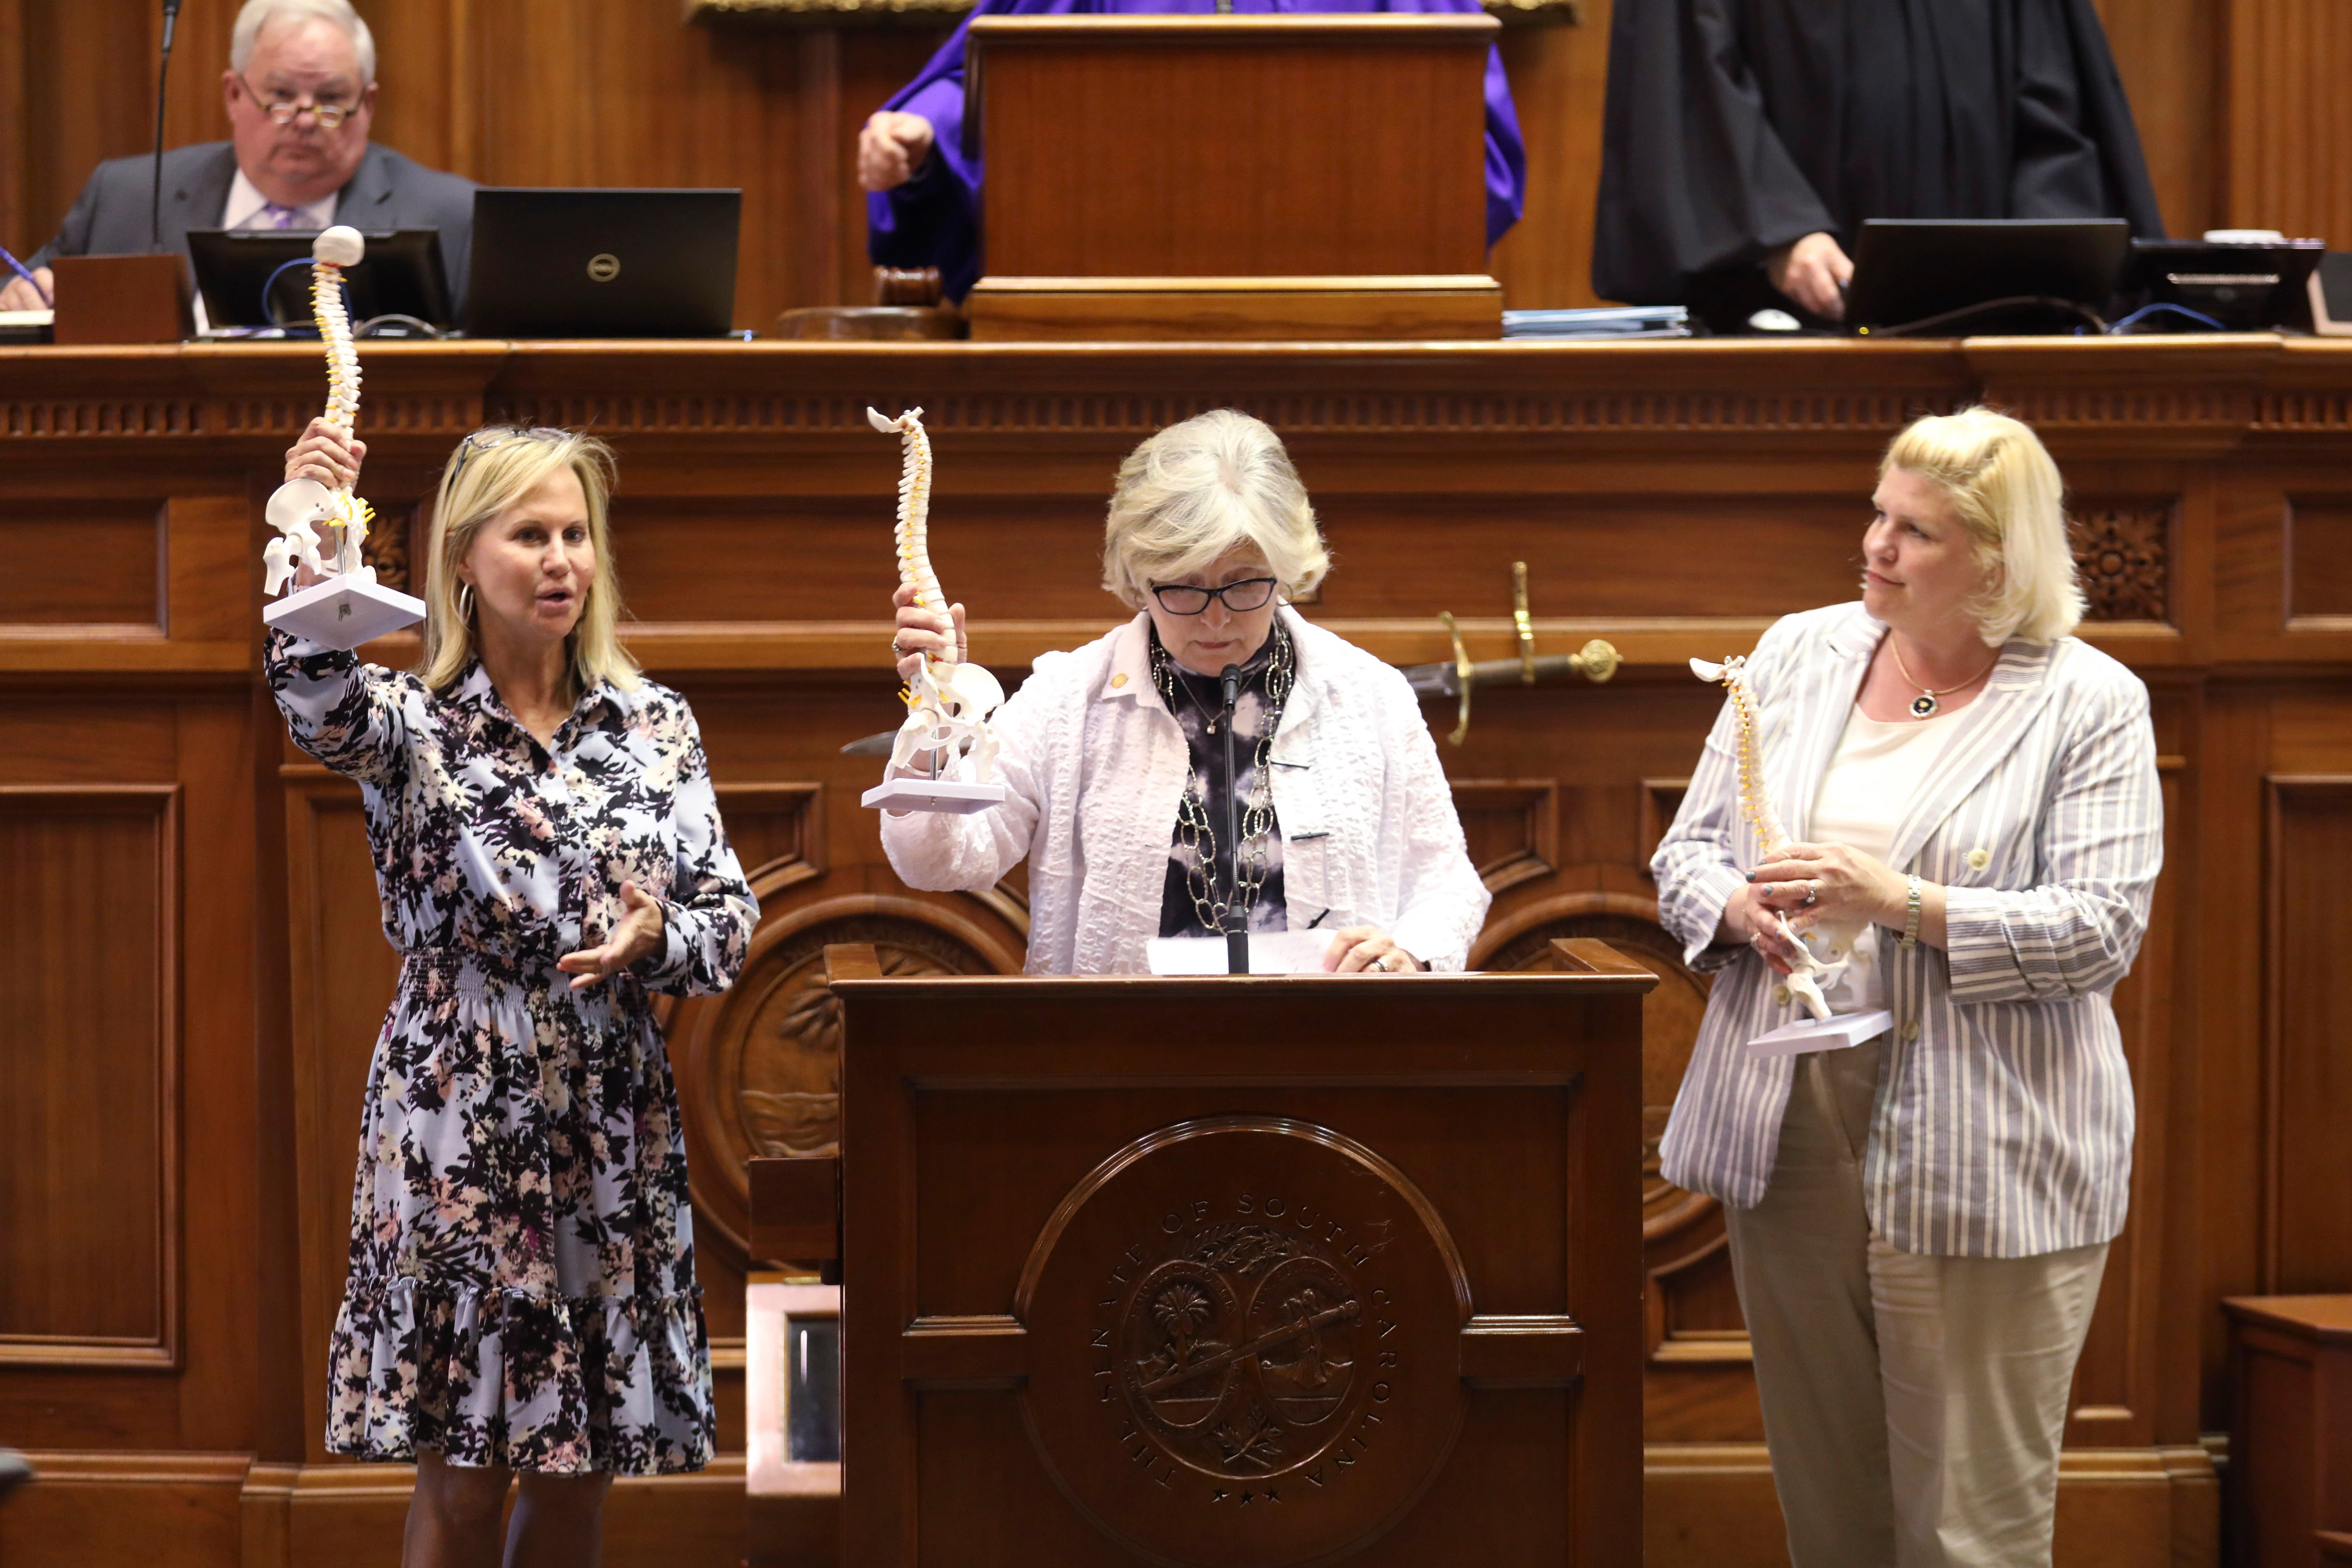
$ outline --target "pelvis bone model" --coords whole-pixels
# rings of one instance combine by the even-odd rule
[[[1735,657],[1719,665],[1691,658],[1690,668],[1701,679],[1726,685],[1737,719],[1740,807],[1756,836],[1760,852],[1768,860],[1778,857],[1790,841],[1776,813],[1767,789],[1765,763],[1756,720],[1754,699],[1744,674],[1745,658]],[[1846,961],[1826,963],[1790,929],[1784,916],[1773,912],[1769,917],[1789,940],[1789,948],[1804,961],[1787,976],[1787,988],[1816,1019],[1826,1020],[1832,1015],[1822,987],[1835,984],[1846,968]]]
[[[372,584],[375,572],[362,561],[362,548],[373,510],[349,489],[332,489],[312,479],[300,478],[283,484],[267,503],[267,521],[280,535],[267,545],[265,594],[276,596],[301,565],[318,574]],[[364,253],[364,237],[352,226],[337,226],[321,232],[313,243],[312,311],[327,353],[330,390],[323,420],[346,437],[353,431],[359,405],[361,372],[343,296],[341,268],[360,262]],[[332,563],[320,556],[321,526],[335,533]]]
[[[892,745],[891,768],[924,768],[934,776],[978,785],[990,785],[998,743],[983,721],[1005,699],[1001,685],[986,668],[947,657],[929,656],[902,695],[909,711]],[[902,436],[903,465],[898,494],[896,542],[900,583],[914,587],[916,604],[945,619],[950,610],[928,557],[927,531],[932,467],[929,445],[918,407],[892,420],[869,407],[868,417],[877,431]]]

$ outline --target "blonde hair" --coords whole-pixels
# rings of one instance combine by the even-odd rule
[[[1898,468],[1929,482],[1943,493],[1969,536],[1978,560],[1989,573],[1988,587],[1976,610],[1986,646],[1998,647],[2013,637],[2042,644],[2067,636],[2081,622],[2085,608],[2063,511],[2063,486],[2058,468],[2032,427],[2014,418],[1978,405],[1955,414],[1918,418],[1896,437],[1882,460],[1880,478]]]
[[[1278,437],[1262,420],[1224,408],[1161,429],[1129,453],[1118,470],[1106,521],[1103,586],[1132,609],[1144,607],[1150,584],[1202,570],[1244,542],[1260,552],[1286,597],[1311,592],[1321,581],[1331,563],[1306,491]]]
[[[249,0],[240,11],[232,27],[230,62],[232,69],[243,77],[260,35],[269,22],[281,16],[324,19],[343,30],[353,43],[362,87],[374,83],[377,60],[376,51],[371,30],[348,0]]]
[[[639,667],[620,645],[617,631],[622,602],[608,522],[608,505],[614,473],[614,457],[604,442],[572,431],[492,426],[469,435],[451,455],[439,485],[429,548],[425,595],[428,612],[424,640],[423,679],[432,690],[445,691],[461,677],[478,653],[471,600],[460,615],[458,569],[483,527],[567,468],[581,483],[595,564],[579,619],[568,640],[572,677],[583,693],[602,679],[626,690],[636,689]]]

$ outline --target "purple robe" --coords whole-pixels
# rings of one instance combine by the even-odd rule
[[[980,276],[980,159],[967,154],[963,146],[965,57],[969,16],[911,82],[889,99],[883,109],[921,115],[935,127],[935,143],[919,174],[892,191],[869,195],[869,256],[877,264],[906,268],[938,267],[948,299],[961,300]],[[1486,229],[1491,247],[1523,213],[1525,152],[1499,52],[1490,50],[1485,79]],[[970,16],[1213,14],[1215,0],[980,0]],[[1234,13],[1475,13],[1479,0],[1233,0]]]

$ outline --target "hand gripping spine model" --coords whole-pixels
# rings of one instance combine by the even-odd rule
[[[378,585],[373,569],[363,561],[362,547],[373,510],[349,488],[333,489],[308,477],[289,480],[274,492],[266,508],[267,520],[278,534],[265,549],[265,595],[276,597],[301,566],[323,580],[289,595],[266,614],[268,623],[342,647],[423,618],[424,605],[415,598]],[[314,242],[311,291],[314,319],[326,351],[330,389],[323,421],[346,437],[353,432],[360,404],[361,371],[343,292],[342,269],[362,259],[365,241],[357,229],[339,225],[321,232]],[[321,556],[321,526],[335,536],[331,561]]]
[[[1000,683],[983,667],[929,655],[901,695],[909,710],[893,742],[889,769],[924,768],[929,779],[890,778],[863,798],[865,804],[895,809],[970,811],[1004,799],[1004,785],[992,776],[999,744],[983,721],[1005,699]],[[892,419],[869,407],[868,420],[878,432],[901,435],[903,458],[896,528],[896,549],[901,586],[912,586],[916,604],[945,620],[950,612],[928,556],[928,514],[932,476],[931,453],[919,407]]]
[[[1754,699],[1744,674],[1745,658],[1736,656],[1718,665],[1691,658],[1689,667],[1701,679],[1726,685],[1737,719],[1740,807],[1754,831],[1761,853],[1768,860],[1778,857],[1790,841],[1776,813],[1767,789],[1761,743],[1756,721]],[[1834,983],[1846,966],[1822,963],[1788,926],[1785,917],[1774,911],[1769,917],[1803,961],[1785,980],[1789,990],[1818,1020],[1827,1020],[1832,1013],[1821,987]]]

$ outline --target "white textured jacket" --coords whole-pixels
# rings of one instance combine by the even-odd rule
[[[2109,994],[2137,954],[2163,851],[2162,805],[2147,689],[2126,668],[2074,637],[2043,646],[2012,639],[1902,816],[1889,864],[1946,888],[1948,949],[1882,943],[1895,1030],[1886,1045],[1864,1169],[1871,1227],[1899,1250],[1937,1255],[2018,1258],[2105,1241],[2120,1232],[2128,1205],[2135,1100]],[[1749,1055],[1743,1043],[1799,1016],[1797,1006],[1752,949],[1714,943],[1724,906],[1761,855],[1737,801],[1736,721],[1727,700],[1674,824],[1653,860],[1664,924],[1685,942],[1692,968],[1719,971],[1662,1146],[1663,1174],[1676,1184],[1748,1208],[1761,1199],[1771,1173],[1796,1058]],[[1768,787],[1791,837],[1805,839],[1808,816],[1885,626],[1853,602],[1786,617],[1767,631],[1748,662]]]
[[[1159,934],[1171,840],[1188,770],[1187,743],[1150,678],[1147,616],[1075,651],[1048,653],[989,722],[1003,746],[997,762],[1011,795],[1002,806],[970,815],[882,815],[882,840],[892,867],[909,887],[932,890],[986,889],[1027,857],[1031,925],[1026,968],[1034,975],[1146,972],[1146,942]],[[1449,787],[1414,694],[1396,669],[1285,608],[1279,612],[1294,641],[1298,669],[1270,752],[1270,783],[1284,847],[1284,892],[1290,928],[1376,925],[1434,970],[1460,970],[1490,900],[1468,857]]]

